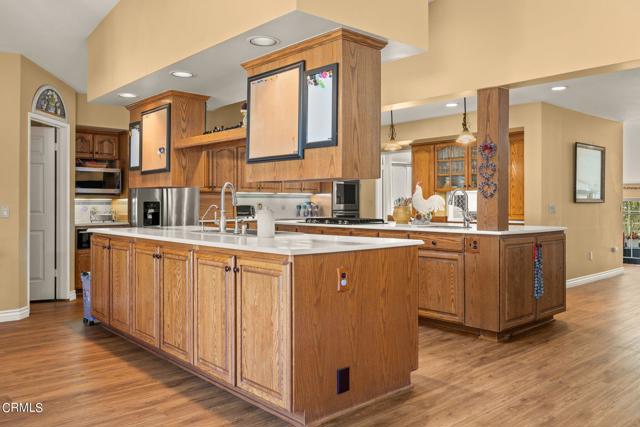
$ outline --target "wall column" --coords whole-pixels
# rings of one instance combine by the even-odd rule
[[[496,87],[478,90],[477,125],[478,163],[478,215],[477,222],[478,230],[484,230],[499,231],[508,230],[509,186],[509,90],[501,87]]]

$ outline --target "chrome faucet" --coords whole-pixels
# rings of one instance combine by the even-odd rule
[[[235,208],[238,204],[237,199],[235,186],[230,182],[225,182],[223,186],[222,186],[220,198],[221,199],[220,214],[220,219],[219,230],[222,234],[226,232],[226,223],[225,202],[225,193],[228,186],[231,190],[232,198],[232,203]]]
[[[461,209],[463,216],[463,225],[465,228],[469,228],[472,218],[469,212],[469,208],[468,193],[461,189],[456,189],[450,193],[449,197],[448,204]],[[456,202],[455,196],[460,193],[464,196],[463,202],[463,206],[459,206]]]
[[[217,224],[218,220],[217,219],[217,214],[218,206],[215,204],[211,204],[206,210],[199,221],[199,222],[201,226],[201,231],[204,232],[205,230],[205,223],[207,223],[211,222],[215,224]],[[205,219],[207,215],[210,211],[211,209],[215,209],[214,212],[214,219],[212,220],[207,220]]]

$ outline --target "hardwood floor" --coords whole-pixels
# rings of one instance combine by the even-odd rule
[[[328,423],[332,426],[564,426],[640,426],[640,266],[629,266],[623,276],[567,290],[567,312],[557,316],[557,321],[536,331],[524,334],[507,343],[494,343],[471,336],[420,326],[420,367],[412,376],[414,386],[409,392],[377,403]],[[87,327],[82,324],[80,303],[34,303],[31,317],[22,321],[0,324],[0,402],[44,402],[44,413],[9,415],[0,412],[0,426],[157,426],[198,425],[219,426],[282,426],[282,421],[146,352],[99,327]]]

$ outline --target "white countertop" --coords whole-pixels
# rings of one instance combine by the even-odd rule
[[[340,225],[334,224],[322,224],[304,223],[304,220],[296,220],[276,221],[276,224],[287,225],[312,226],[343,228],[364,229],[392,231],[424,232],[435,233],[450,233],[463,234],[486,235],[509,235],[541,233],[565,231],[567,227],[555,226],[512,225],[510,225],[508,231],[477,231],[477,224],[473,224],[468,228],[464,228],[458,224],[436,223],[421,226],[404,224],[397,224],[394,222],[389,222],[385,224]]]
[[[286,255],[301,255],[344,252],[414,246],[418,246],[424,243],[420,240],[359,237],[320,235],[299,233],[280,232],[273,238],[261,238],[249,235],[243,236],[229,234],[207,233],[199,233],[200,226],[188,226],[184,227],[130,228],[92,228],[89,232],[116,236],[154,240],[227,249]]]
[[[104,222],[79,222],[75,223],[75,227],[100,227],[121,226],[126,226],[131,225],[127,222],[121,221],[108,221]]]

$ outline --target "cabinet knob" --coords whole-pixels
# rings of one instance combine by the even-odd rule
[[[234,267],[233,270],[234,273],[237,273],[241,270],[237,267]]]
[[[432,239],[431,243],[434,247],[435,246],[437,245],[437,241],[433,240]]]
[[[225,272],[228,272],[232,270],[233,269],[229,266],[225,266],[224,269]]]

